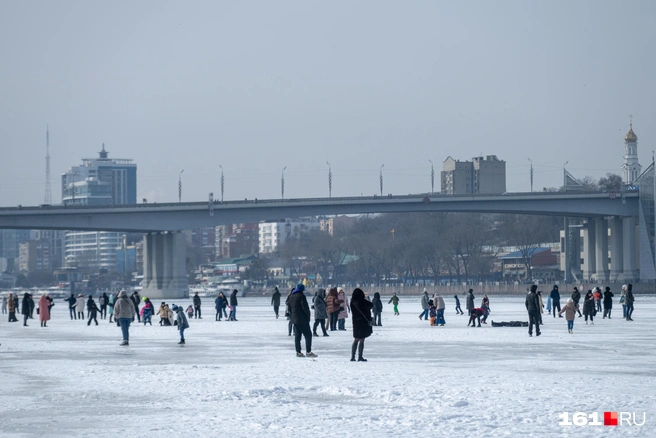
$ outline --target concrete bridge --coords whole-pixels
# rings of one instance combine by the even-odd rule
[[[235,223],[254,222],[300,217],[345,214],[424,212],[502,213],[546,215],[586,218],[585,247],[588,270],[585,274],[603,281],[617,281],[637,279],[636,250],[636,218],[639,214],[639,193],[635,191],[612,193],[576,193],[558,192],[518,193],[499,195],[447,195],[431,194],[276,200],[213,201],[180,203],[94,206],[75,207],[46,205],[25,207],[0,208],[0,228],[17,229],[141,232],[146,233],[144,249],[144,288],[148,296],[170,298],[179,296],[182,291],[187,289],[184,262],[184,239],[178,231]],[[611,269],[609,273],[607,262],[609,222],[611,229]]]

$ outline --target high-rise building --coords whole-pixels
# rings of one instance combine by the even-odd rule
[[[259,254],[276,252],[280,246],[285,243],[287,239],[300,237],[301,234],[315,230],[320,230],[321,226],[320,221],[316,218],[297,218],[293,219],[288,219],[283,222],[267,222],[259,224]]]
[[[443,170],[441,173],[441,194],[500,194],[506,192],[506,178],[505,161],[499,159],[494,155],[489,155],[485,157],[475,157],[470,161],[463,161],[456,160],[449,156],[443,163]]]
[[[32,240],[20,244],[19,249],[19,271],[29,274],[35,272],[52,272],[52,263],[50,241],[46,239],[40,239],[38,240]]]
[[[633,184],[641,173],[641,166],[639,163],[637,148],[638,137],[634,132],[632,128],[632,121],[631,121],[629,130],[625,137],[625,146],[624,163],[622,167],[623,173],[623,182],[626,184]]]
[[[259,225],[256,223],[242,223],[219,226],[216,227],[216,259],[226,259],[238,257],[254,255],[258,253],[259,247]]]
[[[0,257],[17,260],[19,256],[19,245],[22,243],[28,242],[31,238],[29,230],[19,230],[7,229],[5,230],[0,230]]]
[[[62,174],[62,201],[64,205],[84,206],[89,205],[111,205],[136,204],[137,166],[131,159],[110,159],[103,143],[98,159],[82,159],[83,165],[71,167],[66,173]],[[82,232],[72,231],[66,233],[65,244],[65,260],[67,265],[91,268],[104,268],[113,272],[116,268],[116,249],[121,243],[121,236],[114,232]]]

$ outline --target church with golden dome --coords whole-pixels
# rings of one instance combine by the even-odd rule
[[[632,125],[632,117],[631,115],[630,128],[628,132],[625,136],[625,146],[624,163],[622,167],[623,173],[623,182],[626,184],[633,184],[641,173],[641,166],[639,163],[637,148],[638,137],[633,130]]]

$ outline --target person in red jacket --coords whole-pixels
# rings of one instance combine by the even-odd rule
[[[468,323],[468,327],[469,327],[471,323],[472,328],[476,326],[476,321],[478,321],[478,327],[481,327],[481,323],[480,318],[484,315],[485,311],[481,308],[475,308],[470,310],[470,319]]]

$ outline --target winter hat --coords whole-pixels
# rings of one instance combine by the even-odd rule
[[[473,289],[469,289],[468,293],[469,291],[469,293],[473,293]]]
[[[176,311],[180,308],[176,305],[174,303],[171,307],[171,310]]]
[[[305,290],[305,286],[303,284],[299,283],[296,287],[296,290],[300,292],[303,292]]]
[[[605,289],[607,293],[608,292],[611,290],[610,287],[607,286]]]
[[[536,293],[537,289],[537,285],[531,285],[530,290],[532,293]]]
[[[142,301],[144,301],[145,302],[147,298],[144,296],[143,298],[142,296]]]

